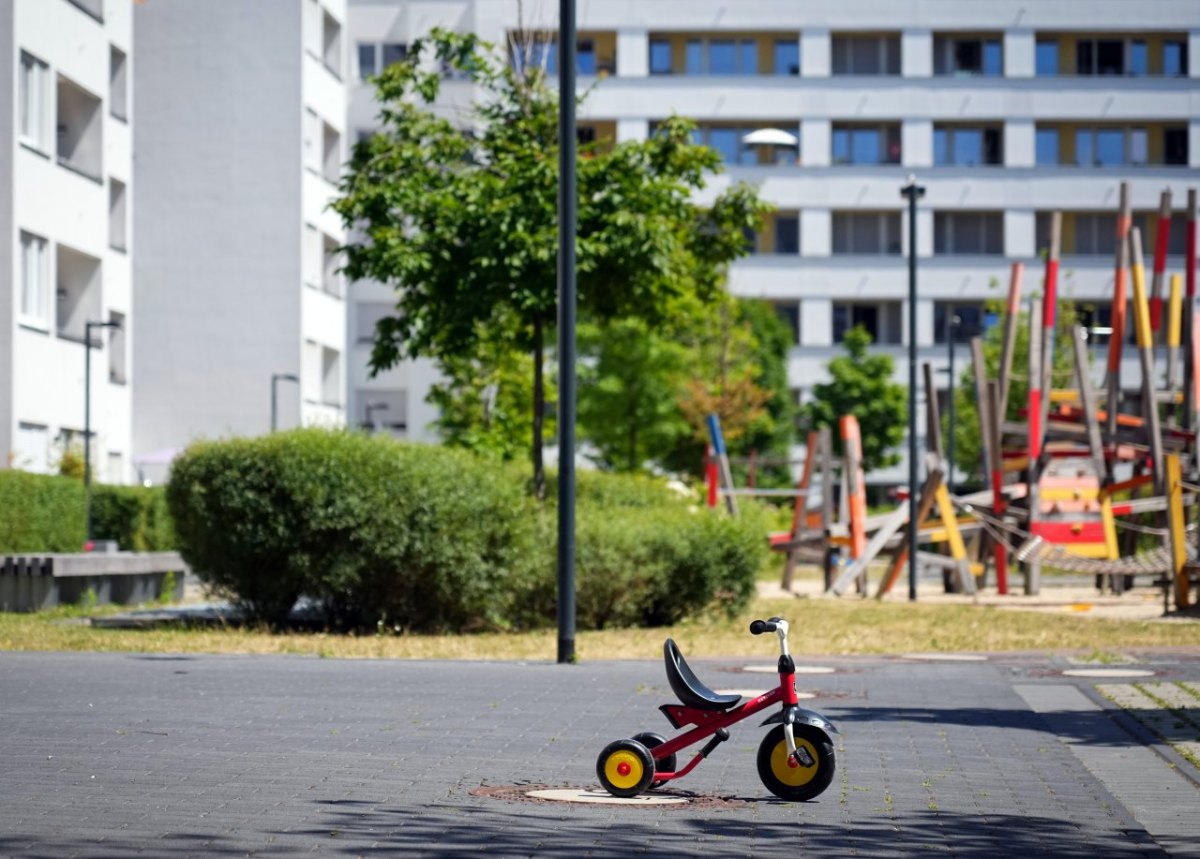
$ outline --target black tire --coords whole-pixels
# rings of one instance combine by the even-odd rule
[[[654,732],[645,732],[634,735],[632,739],[639,742],[651,751],[666,742],[666,738],[662,735]],[[662,759],[655,761],[655,772],[675,772],[677,764],[676,754],[672,754]],[[661,780],[653,780],[650,788],[660,787],[668,782]]]
[[[597,759],[596,771],[601,786],[612,795],[625,798],[632,797],[648,789],[652,783],[655,770],[654,761],[650,751],[641,743],[632,739],[614,741],[604,748]]]
[[[807,801],[821,794],[832,782],[836,767],[835,753],[832,742],[826,733],[820,729],[806,724],[794,724],[793,735],[797,748],[806,748],[815,761],[812,767],[788,766],[788,754],[783,725],[776,725],[764,737],[757,754],[757,765],[760,778],[767,789],[780,798],[791,801]]]

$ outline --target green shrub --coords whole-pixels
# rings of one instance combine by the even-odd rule
[[[80,552],[85,539],[85,506],[84,489],[81,481],[58,476],[34,474],[16,470],[0,470],[0,553]]]
[[[203,578],[229,591],[257,618],[277,625],[284,622],[294,601],[303,593],[322,603],[332,624],[371,629],[380,621],[416,630],[457,630],[508,626],[522,596],[537,588],[538,565],[528,562],[533,552],[534,510],[519,486],[492,465],[447,448],[405,444],[350,433],[308,429],[255,438],[195,444],[176,460],[167,489],[167,500],[183,555]]]
[[[767,548],[762,518],[750,504],[736,520],[716,511],[676,506],[645,509],[581,505],[578,512],[577,539],[577,623],[583,628],[671,625],[714,604],[732,616],[749,602]]]
[[[174,549],[174,537],[169,514],[166,507],[165,493],[162,487],[94,485],[92,489],[91,511],[93,537],[98,540],[115,540],[122,551],[168,551]]]

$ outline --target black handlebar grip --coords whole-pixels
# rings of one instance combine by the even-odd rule
[[[768,632],[774,632],[777,628],[775,623],[761,620],[754,620],[750,625],[749,631],[754,635],[759,635]]]

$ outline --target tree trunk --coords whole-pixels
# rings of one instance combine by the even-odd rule
[[[543,453],[543,430],[545,407],[545,396],[543,371],[544,349],[544,321],[539,317],[534,319],[534,347],[533,352],[534,374],[533,407],[531,450],[535,496],[540,501],[544,501],[546,496],[546,483]]]

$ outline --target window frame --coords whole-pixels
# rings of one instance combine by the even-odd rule
[[[20,325],[46,333],[50,333],[54,310],[50,285],[52,278],[51,244],[48,238],[21,228],[18,232],[18,241],[20,288],[18,303],[18,320]],[[32,279],[29,261],[36,248]]]
[[[49,64],[30,52],[21,49],[19,53],[18,78],[18,103],[17,130],[20,143],[50,158],[50,130],[55,112],[51,96],[51,78]],[[30,109],[33,105],[37,106],[36,116]],[[31,136],[30,129],[35,127],[36,135]],[[36,81],[36,92],[30,91]]]

